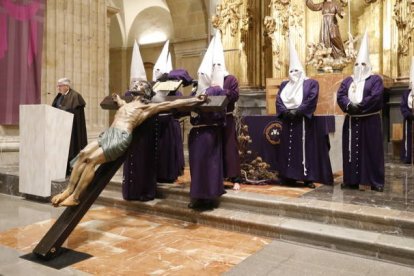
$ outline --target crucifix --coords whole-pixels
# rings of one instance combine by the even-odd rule
[[[225,110],[228,101],[226,96],[208,97],[204,94],[197,97],[166,97],[164,102],[156,103],[150,102],[152,91],[148,83],[142,82],[140,89],[141,94],[132,101],[128,103],[115,94],[110,99],[106,98],[103,106],[110,109],[119,106],[111,127],[101,134],[98,141],[93,141],[85,147],[73,161],[74,165],[67,189],[52,198],[52,205],[57,206],[66,206],[66,209],[32,252],[41,259],[51,259],[59,255],[61,246],[94,202],[125,160],[125,153],[131,141],[132,130],[149,118],[159,113],[173,110],[183,112],[194,110],[198,110],[202,112],[219,111]],[[113,104],[108,105],[111,100]],[[97,164],[99,168],[95,171]]]

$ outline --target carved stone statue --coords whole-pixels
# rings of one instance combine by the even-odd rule
[[[344,47],[339,30],[337,15],[342,18],[345,14],[341,5],[334,0],[324,0],[323,2],[316,4],[311,0],[306,0],[307,7],[313,11],[322,11],[323,18],[322,23],[320,34],[320,42],[323,43],[326,48],[332,48],[332,52],[331,54],[334,59],[338,59],[341,57],[346,57],[346,55]]]
[[[175,100],[170,102],[154,103],[148,103],[144,96],[138,96],[134,101],[127,103],[123,100],[117,94],[113,94],[113,100],[118,103],[119,108],[115,115],[115,118],[111,126],[99,136],[98,140],[90,143],[85,147],[71,163],[74,163],[68,186],[63,192],[53,197],[51,201],[54,206],[71,206],[78,205],[80,196],[93,179],[96,166],[114,160],[123,155],[131,143],[133,129],[142,123],[148,118],[160,112],[184,106],[191,106],[206,101],[206,95],[192,98]],[[138,90],[145,95],[152,95],[152,90],[148,82],[141,81],[138,86]]]

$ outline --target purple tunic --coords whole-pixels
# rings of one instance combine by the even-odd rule
[[[185,164],[184,158],[183,143],[180,122],[170,113],[158,115],[156,121],[157,126],[156,131],[157,153],[157,181],[171,183],[175,181],[183,172]],[[174,95],[178,96],[182,96],[181,92],[177,91]]]
[[[299,119],[282,118],[283,126],[280,139],[279,156],[280,163],[278,166],[280,178],[317,182],[322,180],[326,184],[333,184],[333,178],[329,155],[329,137],[325,134],[321,142],[318,127],[313,114],[317,105],[319,89],[319,85],[317,81],[310,79],[306,79],[303,84],[303,99],[301,105],[296,109],[304,115]],[[282,113],[288,110],[284,104],[281,96],[285,87],[288,82],[284,81],[281,85],[276,101],[277,113],[277,117],[281,117]],[[303,147],[305,148],[305,157],[303,153]],[[306,143],[303,145],[303,137]]]
[[[156,155],[154,152],[156,147],[155,140],[155,116],[145,121],[133,131],[133,138],[130,146],[127,152],[127,158],[124,163],[123,172],[123,179],[122,188],[123,198],[127,200],[149,200],[154,199],[156,192]]]
[[[240,159],[238,151],[238,144],[235,121],[232,113],[234,109],[235,104],[239,97],[239,92],[238,81],[233,75],[229,75],[224,78],[224,82],[223,89],[228,98],[229,102],[227,106],[226,125],[223,129],[223,140],[224,172],[224,178],[234,178],[240,176]]]
[[[403,138],[400,156],[402,162],[407,163],[411,163],[412,148],[413,140],[412,134],[413,120],[411,119],[410,118],[412,114],[412,109],[408,107],[408,98],[410,91],[411,90],[406,90],[408,91],[405,91],[402,97],[400,107],[402,115],[404,120],[403,124]]]
[[[223,143],[222,138],[223,126],[225,122],[225,112],[204,112],[195,117],[191,117],[191,124],[194,126],[191,130],[189,136],[189,158],[191,179],[190,196],[193,199],[213,199],[218,197],[225,193],[223,179]],[[211,87],[207,89],[206,94],[211,96],[220,95],[225,95],[223,90],[219,87]]]
[[[383,141],[380,110],[381,111],[383,104],[383,82],[380,76],[373,75],[366,79],[363,94],[363,98],[359,105],[361,109],[361,114],[352,116],[346,115],[343,127],[343,136],[342,141],[344,185],[370,185],[374,187],[384,187],[384,160]],[[337,101],[342,111],[347,112],[347,106],[350,101],[348,97],[348,90],[353,81],[352,77],[348,77],[342,82],[337,94]]]

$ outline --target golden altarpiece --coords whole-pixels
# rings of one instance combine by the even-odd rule
[[[266,87],[267,114],[275,113],[274,103],[279,83],[288,76],[288,48],[287,39],[290,32],[295,41],[296,47],[308,76],[317,79],[320,84],[320,95],[316,114],[342,114],[336,106],[336,92],[343,78],[351,74],[353,62],[359,48],[359,41],[367,30],[370,46],[370,57],[374,72],[383,76],[387,87],[408,76],[411,57],[414,53],[414,0],[277,0],[222,0],[216,7],[215,13],[212,17],[212,25],[222,33],[228,71],[238,77],[242,91]],[[322,46],[320,34],[324,18],[329,11],[314,8],[325,2],[332,2],[342,13],[334,15],[339,29],[345,54],[340,58],[333,56],[332,49]]]

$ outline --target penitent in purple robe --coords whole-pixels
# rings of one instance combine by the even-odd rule
[[[146,120],[133,131],[133,138],[126,154],[126,159],[123,165],[123,173],[122,190],[123,198],[127,200],[134,200],[147,201],[155,198],[156,190],[156,154],[154,153],[156,150],[156,117],[153,117]],[[127,91],[124,96],[131,96],[131,92]]]
[[[371,185],[371,187],[384,187],[384,162],[383,139],[381,121],[381,112],[383,104],[383,82],[380,76],[376,75],[372,75],[365,80],[365,83],[362,100],[359,104],[362,113],[355,116],[346,115],[343,127],[342,147],[343,157],[343,175],[345,185]],[[349,88],[353,81],[352,77],[348,77],[342,82],[337,94],[337,101],[342,111],[347,112],[347,106],[350,102],[348,95]]]
[[[278,165],[279,170],[279,174],[282,179],[290,179],[316,182],[325,181],[325,184],[333,184],[333,178],[329,155],[329,139],[328,135],[320,136],[318,130],[313,114],[317,105],[319,89],[319,85],[317,81],[310,79],[306,79],[303,84],[303,99],[301,104],[297,109],[304,117],[294,119],[286,118],[282,118],[282,128],[279,159],[280,161]],[[282,113],[288,110],[284,104],[281,96],[285,87],[288,82],[286,81],[281,84],[276,101],[277,117],[281,117]]]
[[[400,156],[402,162],[407,163],[411,163],[412,150],[413,138],[412,133],[413,125],[413,121],[410,117],[412,116],[412,110],[408,105],[408,97],[411,90],[406,90],[403,94],[401,101],[400,107],[402,115],[404,120],[403,131],[403,138]]]
[[[225,123],[225,111],[221,112],[205,112],[201,113],[197,116],[192,116],[190,121],[193,126],[189,134],[189,158],[191,179],[190,196],[193,199],[214,199],[225,193],[223,179],[223,139],[222,141],[223,126]],[[225,92],[219,87],[211,87],[207,89],[206,94],[210,96],[214,96],[225,95]]]
[[[223,141],[224,173],[224,177],[232,179],[240,176],[240,159],[238,149],[238,142],[237,137],[235,120],[233,115],[233,111],[236,103],[239,97],[239,88],[237,79],[232,75],[227,75],[224,79],[223,89],[228,98],[229,102],[227,106],[226,123],[223,129]]]
[[[157,181],[171,183],[175,181],[182,173],[184,169],[184,158],[183,143],[180,122],[170,113],[164,113],[158,115],[156,119],[156,124],[157,160]],[[178,91],[173,94],[169,94],[169,96],[182,96],[181,92]]]
[[[123,167],[123,179],[122,188],[123,198],[127,200],[136,200],[145,201],[154,199],[156,192],[156,159],[155,124],[156,117],[151,118],[146,120],[133,131],[133,138],[127,152],[127,157]]]

